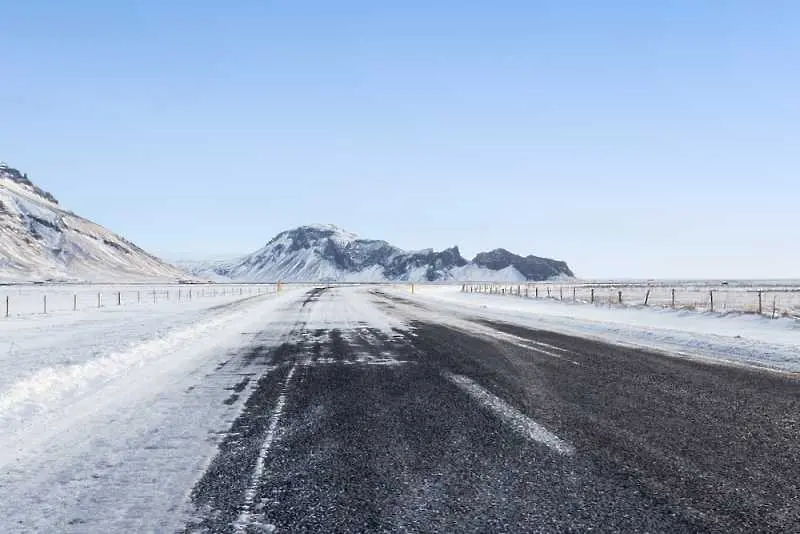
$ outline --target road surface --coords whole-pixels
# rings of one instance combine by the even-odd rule
[[[247,358],[260,358],[271,371],[263,375],[191,498],[199,513],[186,532],[633,532],[789,532],[800,527],[800,437],[800,389],[796,377],[739,367],[713,365],[485,320],[470,320],[467,312],[456,326],[438,323],[436,310],[413,299],[373,290],[353,308],[352,288],[317,288],[297,301],[295,312],[284,315],[288,332],[280,346],[251,346]],[[372,326],[374,316],[397,317],[406,327]]]
[[[179,532],[188,533],[419,532],[800,532],[800,381],[796,375],[645,351],[526,327],[467,306],[458,311],[393,287],[320,287],[286,291],[282,296],[259,297],[209,311],[203,323],[118,354],[44,369],[0,394],[0,532]]]

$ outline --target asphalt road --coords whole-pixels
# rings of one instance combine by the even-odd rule
[[[473,320],[474,329],[445,326],[415,301],[372,291],[368,302],[382,314],[405,316],[407,327],[390,330],[373,326],[361,307],[346,306],[347,290],[317,288],[298,301],[282,345],[253,345],[245,356],[261,362],[264,369],[238,417],[191,497],[198,515],[186,528],[187,532],[716,532],[800,532],[800,381],[796,376],[690,360],[505,324]],[[317,311],[337,321],[319,320]]]

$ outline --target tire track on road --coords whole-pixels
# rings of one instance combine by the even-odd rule
[[[264,461],[278,433],[281,417],[298,364],[308,359],[308,335],[305,317],[301,314],[283,337],[284,341],[273,347],[258,343],[246,350],[242,357],[246,365],[257,361],[265,365],[265,371],[258,379],[245,403],[241,413],[235,420],[219,446],[218,452],[190,495],[195,514],[187,523],[184,533],[203,533],[246,532],[255,510],[255,490],[263,473]],[[297,306],[302,310],[314,303],[326,288],[314,288],[307,293]]]

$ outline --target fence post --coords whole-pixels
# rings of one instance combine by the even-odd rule
[[[671,305],[674,310],[675,307],[675,298],[676,290],[673,288],[672,287],[671,294]]]
[[[713,312],[714,310],[714,291],[712,290],[709,291],[710,295],[710,311]]]
[[[563,286],[561,286],[560,289],[560,300],[564,301],[563,300]]]
[[[157,301],[157,293],[155,289],[153,291],[153,302],[156,303]]]
[[[759,290],[758,293],[758,314],[761,315],[762,313],[762,290]]]
[[[551,289],[548,285],[547,290],[547,295],[549,299],[551,296]]]
[[[46,294],[44,295],[43,296],[43,309],[45,315],[47,312],[47,298]]]
[[[618,303],[621,304],[622,304],[623,300],[622,294],[622,290],[619,290],[618,293]]]
[[[535,286],[535,298],[538,299],[539,297],[539,293],[538,286]]]
[[[651,290],[652,289],[648,288],[646,294],[644,302],[644,305],[647,306]]]
[[[73,297],[73,311],[76,311],[77,309],[77,294],[74,294]]]
[[[773,296],[773,306],[772,319],[775,319],[776,317],[776,296]]]
[[[121,306],[121,291],[118,291],[118,306]]]
[[[141,290],[137,291],[137,304],[140,304],[141,302]]]
[[[590,302],[593,303],[594,303],[595,299],[595,289],[593,288],[591,288],[590,293]]]
[[[5,317],[8,318],[9,316],[9,296],[6,296],[5,303]]]
[[[98,292],[97,299],[97,307],[100,308],[101,306],[101,294],[102,293]]]
[[[578,300],[576,298],[576,289],[577,288],[573,287],[573,301],[574,301]]]

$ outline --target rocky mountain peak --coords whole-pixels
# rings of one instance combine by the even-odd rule
[[[566,262],[530,255],[523,257],[513,253],[503,248],[498,248],[490,251],[477,254],[473,260],[473,264],[493,270],[501,270],[510,266],[514,268],[529,280],[543,280],[560,276],[575,277]]]
[[[40,197],[55,204],[58,204],[58,200],[50,193],[41,189],[32,182],[28,177],[27,173],[24,173],[15,168],[11,167],[4,162],[0,162],[0,179],[6,179],[25,187]]]

